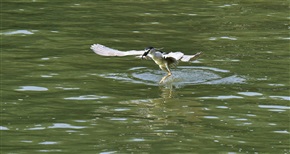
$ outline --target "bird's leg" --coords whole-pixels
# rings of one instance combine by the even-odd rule
[[[170,72],[162,78],[159,83],[159,84],[163,83],[165,79],[166,79],[173,74],[170,73]]]
[[[160,68],[168,73],[168,74],[163,77],[160,81],[159,84],[163,83],[165,80],[166,79],[170,76],[172,75],[172,74],[167,64],[166,67],[160,67]]]

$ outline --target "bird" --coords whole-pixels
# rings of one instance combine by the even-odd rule
[[[203,53],[199,52],[193,55],[185,55],[184,53],[177,51],[179,52],[172,52],[168,53],[161,51],[162,47],[161,49],[152,47],[152,46],[145,48],[145,50],[137,50],[121,51],[107,47],[103,45],[99,44],[94,44],[89,48],[91,49],[97,54],[101,56],[117,56],[121,57],[126,56],[136,56],[137,58],[144,59],[152,59],[159,67],[159,68],[167,73],[164,77],[163,76],[159,82],[159,84],[160,84],[164,83],[166,79],[172,75],[170,68],[175,67],[177,66],[180,61],[183,62],[187,62],[195,60]]]

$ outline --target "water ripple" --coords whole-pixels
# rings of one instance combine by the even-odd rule
[[[47,153],[50,152],[48,153],[53,152],[61,152],[63,150],[57,149],[51,149],[49,150],[39,150],[39,152],[43,152]]]
[[[14,90],[21,91],[47,91],[48,89],[48,88],[36,86],[20,86],[20,89],[16,89]]]
[[[272,131],[275,133],[286,134],[290,134],[288,131],[284,130],[282,131]]]
[[[227,96],[222,96],[208,97],[200,97],[198,98],[205,99],[222,99],[220,100],[227,99],[240,99],[244,97],[239,96],[229,95]]]
[[[232,40],[236,40],[238,39],[234,37],[224,36],[220,36],[222,37],[217,38],[219,37],[210,37],[209,40],[214,40],[223,39]]]
[[[173,69],[172,72],[173,75],[167,78],[165,82],[173,85],[177,87],[181,87],[186,85],[205,84],[226,84],[245,83],[246,79],[237,75],[229,75],[230,71],[211,67],[207,67],[185,66],[180,66],[176,68],[178,69]],[[138,83],[149,85],[157,85],[160,80],[166,73],[158,69],[152,70],[145,67],[134,67],[130,69],[128,73],[115,73],[99,74],[100,77],[112,79],[121,81],[125,82]],[[90,75],[95,75],[94,73]]]
[[[48,128],[63,128],[78,129],[82,129],[87,127],[84,126],[74,126],[69,124],[63,123],[54,123],[53,126],[49,126]]]
[[[68,100],[94,100],[108,98],[108,96],[104,96],[90,95],[83,95],[83,96],[69,97],[63,99]]]
[[[47,145],[58,144],[58,142],[50,141],[43,141],[45,142],[41,142],[38,144]]]
[[[7,35],[14,35],[21,34],[28,35],[35,34],[33,33],[37,30],[32,31],[26,30],[16,30],[14,31],[10,31],[2,33],[0,33],[2,36],[2,34]]]
[[[141,142],[146,140],[142,138],[134,138],[128,141],[137,142]]]
[[[31,128],[26,129],[28,130],[44,130],[46,128],[44,127],[35,127]]]
[[[263,94],[256,92],[238,92],[238,94],[246,96],[259,96],[263,95]]]
[[[290,100],[290,96],[270,96],[270,98],[276,98],[284,100],[288,100],[289,101]]]
[[[205,119],[219,119],[219,117],[215,116],[204,116]]]
[[[110,120],[115,121],[125,121],[129,119],[125,118],[119,118],[114,117],[110,118]]]
[[[276,105],[259,105],[260,108],[274,109],[276,109],[289,110],[290,108],[290,106],[286,106]]]
[[[7,127],[1,126],[0,125],[0,130],[9,130]]]

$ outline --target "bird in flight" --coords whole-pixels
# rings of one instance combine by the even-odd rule
[[[99,44],[93,44],[92,46],[91,44],[91,49],[97,54],[103,56],[136,56],[137,58],[146,59],[152,59],[163,71],[167,72],[167,76],[166,74],[160,81],[159,84],[164,83],[164,82],[168,77],[172,75],[170,68],[178,65],[179,61],[183,62],[187,62],[196,60],[202,53],[203,52],[199,52],[193,55],[186,55],[181,52],[173,52],[167,53],[163,52],[159,49],[152,47],[148,47],[144,50],[139,50],[121,51],[107,47],[103,45]]]

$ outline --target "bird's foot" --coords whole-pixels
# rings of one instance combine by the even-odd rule
[[[160,80],[159,84],[165,83],[164,82],[168,77],[172,75],[170,72]]]

